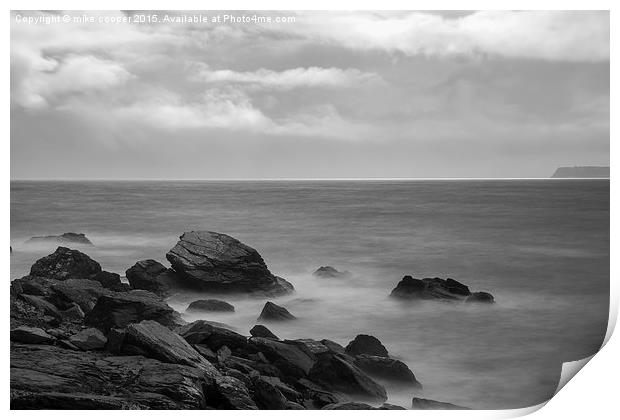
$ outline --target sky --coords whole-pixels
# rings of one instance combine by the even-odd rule
[[[13,12],[11,22],[11,179],[187,179],[549,177],[558,166],[609,165],[609,73],[609,12],[578,11],[376,12],[221,12]],[[268,17],[272,22],[230,22],[230,15],[237,18]]]

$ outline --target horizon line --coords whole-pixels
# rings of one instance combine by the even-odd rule
[[[221,182],[268,181],[431,181],[438,180],[442,181],[475,180],[572,180],[609,180],[611,177],[553,177],[548,177],[391,177],[381,178],[377,177],[367,178],[267,178],[11,178],[10,181],[34,181],[43,182],[47,181],[51,182],[58,181],[109,181],[113,182],[132,181],[198,181]]]

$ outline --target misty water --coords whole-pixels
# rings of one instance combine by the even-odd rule
[[[288,323],[266,325],[282,338],[328,338],[345,345],[359,332],[377,336],[393,356],[406,362],[425,388],[417,395],[479,409],[528,407],[548,399],[556,388],[563,362],[584,358],[598,350],[605,334],[609,303],[609,180],[460,181],[344,181],[46,182],[11,182],[11,280],[27,274],[33,261],[53,251],[55,245],[31,246],[23,243],[32,236],[83,231],[96,245],[81,249],[102,264],[103,269],[121,274],[139,259],[152,258],[166,264],[165,255],[185,230],[209,230],[226,233],[258,249],[272,272],[294,283],[296,294],[274,299],[299,318]],[[427,302],[401,302],[389,298],[390,291],[406,273],[418,277],[451,277],[468,285],[472,291],[490,291],[498,303],[488,306]],[[251,299],[235,296],[224,298],[237,308],[234,314],[184,314],[188,303],[207,294],[184,294],[173,296],[168,302],[189,321],[201,318],[222,322],[247,335],[266,299]],[[340,280],[315,278],[310,273],[323,264],[352,272],[352,277]],[[413,391],[389,388],[389,402],[410,408]]]

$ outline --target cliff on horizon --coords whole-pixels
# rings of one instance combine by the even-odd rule
[[[573,167],[560,167],[556,170],[552,176],[552,178],[610,178],[610,166],[575,166]]]

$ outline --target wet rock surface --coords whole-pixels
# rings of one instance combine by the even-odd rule
[[[268,321],[284,321],[293,320],[297,318],[293,315],[285,308],[275,304],[272,302],[266,302],[257,320]]]
[[[234,306],[224,301],[215,299],[204,299],[202,300],[198,300],[191,303],[186,310],[186,312],[234,312]]]
[[[55,252],[36,261],[31,268],[30,275],[53,279],[62,280],[73,278],[88,278],[95,275],[101,271],[101,266],[95,261],[82,252],[64,247],[58,247]]]
[[[132,288],[150,291],[161,296],[169,296],[175,288],[181,288],[180,280],[176,273],[162,264],[152,259],[137,261],[133,266],[126,270],[126,277]]]
[[[418,279],[406,274],[403,278],[392,291],[390,295],[391,297],[403,300],[428,300],[451,301],[468,301],[472,294],[467,286],[451,278],[443,279],[438,277]],[[483,300],[487,299],[486,295],[493,297],[485,292],[475,292],[476,297],[471,301],[475,301],[479,298]]]

